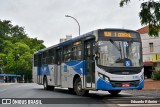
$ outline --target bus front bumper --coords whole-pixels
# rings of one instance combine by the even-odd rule
[[[133,86],[127,87],[120,87],[122,86],[117,87],[113,87],[113,85],[111,83],[104,80],[100,78],[99,78],[96,85],[96,90],[106,90],[104,91],[111,90],[135,90],[133,89],[137,90],[135,89],[140,90],[144,87],[144,80],[139,81],[138,85],[134,87]],[[122,81],[122,83],[123,83],[123,82]]]

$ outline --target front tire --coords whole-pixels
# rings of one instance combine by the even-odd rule
[[[110,94],[114,96],[119,94],[121,91],[122,90],[111,90],[107,92],[111,93]]]
[[[82,83],[80,78],[77,78],[74,83],[74,91],[77,95],[82,96],[87,95],[89,91],[87,90],[83,90],[82,87]]]

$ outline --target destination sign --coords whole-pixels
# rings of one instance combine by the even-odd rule
[[[131,33],[121,32],[106,32],[108,31],[104,32],[104,36],[108,36],[121,37],[125,37],[130,38],[131,37]]]
[[[104,31],[99,34],[105,37],[114,37],[127,38],[139,38],[138,33],[134,32],[120,31]]]

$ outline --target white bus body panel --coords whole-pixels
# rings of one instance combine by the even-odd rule
[[[38,76],[37,70],[38,72],[37,67],[33,67],[32,71],[32,75],[33,81],[35,83],[39,82],[37,80],[37,74]]]

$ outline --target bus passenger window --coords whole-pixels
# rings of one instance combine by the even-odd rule
[[[80,60],[81,58],[81,42],[78,42],[74,43],[74,44],[72,48],[72,60]]]
[[[54,64],[54,49],[50,49],[48,55],[49,55],[47,59],[47,63],[50,64]]]
[[[63,54],[64,58],[64,62],[72,60],[71,59],[71,46],[69,45],[67,46],[65,46],[64,49]]]

